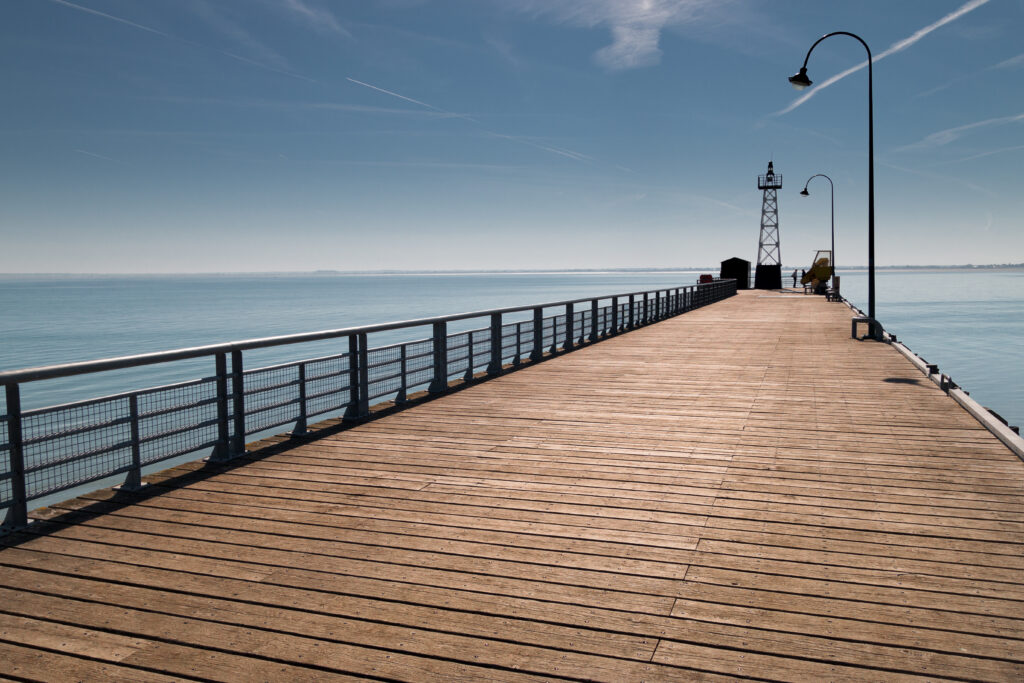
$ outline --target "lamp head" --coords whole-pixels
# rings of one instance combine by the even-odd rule
[[[809,196],[809,193],[807,187],[805,187],[799,194],[802,196]]]
[[[797,90],[802,90],[810,86],[812,82],[808,77],[806,67],[801,67],[798,73],[792,76],[788,79],[792,86]]]

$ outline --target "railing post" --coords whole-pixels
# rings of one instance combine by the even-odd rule
[[[516,338],[515,357],[513,361],[513,366],[519,366],[521,363],[521,341],[522,329],[521,331],[522,323],[520,322],[516,322],[516,330],[515,334]]]
[[[367,333],[358,333],[358,370],[359,386],[358,417],[363,418],[369,415],[369,385],[368,340]]]
[[[230,432],[227,383],[227,368],[226,353],[221,352],[215,355],[215,363],[217,398],[218,426],[218,435],[217,444],[209,460],[214,461],[223,461],[229,459],[229,446]]]
[[[565,339],[563,345],[563,350],[568,351],[573,350],[574,344],[575,327],[574,320],[574,304],[570,302],[566,304],[565,309],[566,324],[565,327]]]
[[[493,376],[500,374],[502,369],[502,347],[503,343],[502,332],[502,313],[492,313],[490,319],[490,360],[487,370],[488,375]]]
[[[447,355],[447,324],[444,320],[433,324],[433,356],[434,376],[427,390],[433,394],[441,393],[447,390],[447,370],[448,366]]]
[[[11,476],[12,505],[8,510],[3,526],[6,530],[12,530],[24,527],[28,524],[27,509],[27,488],[25,474],[21,407],[20,400],[20,388],[18,384],[5,385],[6,395],[7,428],[9,448],[9,457]]]
[[[352,335],[348,336],[349,342],[348,362],[349,366],[349,400],[343,415],[343,419],[359,419],[359,413],[360,397],[362,391],[359,374],[359,342],[358,335]]]
[[[628,304],[628,314],[627,323],[624,327],[628,330],[632,330],[635,326],[635,296],[632,294],[630,294]]]
[[[131,447],[131,467],[120,489],[128,491],[133,491],[142,488],[141,475],[141,451],[139,421],[138,402],[137,393],[129,396],[129,419]]]
[[[598,323],[599,308],[597,299],[593,299],[591,302],[591,328],[589,340],[591,342],[596,342],[599,338],[599,321]]]
[[[467,333],[467,369],[463,378],[464,382],[468,382],[473,379],[474,361],[474,341],[473,332],[472,330]]]
[[[306,368],[306,363],[299,363],[298,367],[298,392],[299,414],[291,435],[300,436],[308,433],[307,417],[308,413],[307,409]]]
[[[405,403],[407,400],[407,347],[405,343],[400,346],[400,387],[395,398],[395,404],[398,405]]]
[[[539,361],[543,358],[544,352],[542,347],[543,343],[543,309],[538,307],[533,309],[533,333],[534,339],[530,359],[535,362]]]
[[[232,389],[233,428],[233,437],[231,442],[230,455],[232,457],[243,454],[245,450],[245,438],[246,434],[245,421],[245,401],[242,351],[234,349],[231,353]]]

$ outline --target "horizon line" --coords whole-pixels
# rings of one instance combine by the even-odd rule
[[[210,275],[230,276],[251,275],[379,275],[402,274],[558,274],[593,273],[656,273],[693,272],[713,270],[720,266],[699,266],[650,267],[565,268],[456,269],[339,269],[236,271],[177,271],[155,272],[124,271],[108,272],[91,271],[87,272],[56,271],[0,272],[0,278],[27,276],[151,276],[187,276]],[[1024,268],[1024,262],[1016,263],[1005,263],[927,264],[909,264],[875,265],[876,269],[921,269],[925,268],[956,269]],[[836,266],[836,271],[869,269],[867,265]],[[781,266],[784,270],[794,267],[799,269],[803,266],[790,264]]]

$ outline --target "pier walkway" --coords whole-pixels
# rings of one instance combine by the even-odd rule
[[[888,344],[850,339],[850,309],[817,297],[754,291],[643,328],[375,420],[288,448],[271,444],[211,473],[194,464],[148,478],[152,485],[126,503],[102,491],[49,510],[50,518],[8,538],[0,552],[0,678],[59,680],[541,680],[662,681],[689,680],[1023,680],[1024,676],[1024,463]]]

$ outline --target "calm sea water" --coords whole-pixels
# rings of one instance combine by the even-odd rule
[[[997,270],[876,270],[876,314],[883,326],[922,357],[935,364],[971,394],[974,399],[1003,416],[1010,424],[1024,427],[1024,269]],[[867,312],[867,271],[841,272],[843,294]]]
[[[653,273],[306,275],[96,276],[0,276],[0,370],[134,354],[237,340],[583,297],[694,284],[697,272]],[[882,271],[877,272],[877,313],[884,326],[930,362],[935,363],[985,405],[999,412],[1013,424],[1024,424],[1024,271]],[[23,400],[26,409],[213,374],[212,362],[200,360],[25,385]],[[247,367],[341,351],[339,340],[290,348],[267,349],[246,354]],[[843,271],[843,294],[866,310],[866,272]],[[372,346],[394,341],[394,333],[371,338]]]

